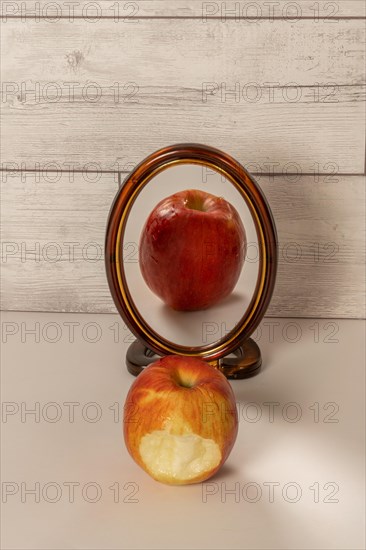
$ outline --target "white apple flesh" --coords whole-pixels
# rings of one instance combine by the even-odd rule
[[[203,481],[214,475],[227,459],[237,437],[238,421],[235,399],[231,386],[223,374],[208,363],[198,359],[180,356],[167,356],[147,367],[137,378],[131,387],[127,397],[124,412],[124,437],[127,448],[134,460],[151,476],[158,481],[170,484],[185,484]]]

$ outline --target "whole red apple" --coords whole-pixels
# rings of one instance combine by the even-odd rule
[[[124,437],[127,448],[133,459],[149,474],[155,479],[161,482],[180,485],[204,481],[216,473],[227,459],[236,439],[238,428],[238,419],[234,395],[230,384],[221,372],[202,360],[189,357],[172,355],[163,358],[148,366],[136,379],[129,391],[124,409]]]
[[[244,261],[246,250],[246,234],[238,213],[234,207],[224,199],[199,190],[187,190],[175,194],[159,202],[147,219],[140,238],[139,257],[140,268],[144,279],[151,290],[167,304],[177,311],[206,309],[230,294],[237,283]]]

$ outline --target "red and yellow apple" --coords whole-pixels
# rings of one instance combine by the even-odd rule
[[[238,212],[230,203],[223,199],[200,190],[187,190],[175,194],[159,202],[148,217],[141,234],[139,252],[139,262],[142,275],[149,288],[169,306],[179,311],[206,309],[229,295],[233,290],[241,273],[246,251],[246,234]]]
[[[127,396],[124,411],[124,437],[127,448],[132,458],[151,476],[160,482],[179,485],[200,482],[209,478],[217,472],[227,459],[236,439],[238,428],[238,418],[234,394],[229,382],[221,372],[206,362],[196,358],[170,355],[165,357],[146,367],[133,383]]]

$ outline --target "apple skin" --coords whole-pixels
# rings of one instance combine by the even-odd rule
[[[175,194],[159,202],[149,216],[142,231],[139,249],[139,262],[142,275],[148,287],[170,307],[179,311],[189,311],[207,309],[230,294],[236,285],[242,269],[246,252],[246,234],[238,213],[234,207],[224,199],[199,190],[187,190]]]
[[[202,482],[215,474],[225,462],[236,440],[238,429],[238,418],[234,393],[226,377],[218,370],[205,361],[191,357],[170,355],[160,359],[147,367],[138,376],[132,385],[126,399],[123,422],[125,443],[130,454],[137,464],[156,480],[167,484],[180,485]],[[188,446],[188,454],[192,451],[191,444],[194,440],[201,451],[206,444],[207,450],[204,460],[200,454],[194,463],[192,455],[184,469],[176,464],[183,461]],[[175,455],[168,454],[168,462],[164,454],[163,437],[167,446],[175,444]],[[146,449],[151,441],[155,444],[148,448],[149,454]]]

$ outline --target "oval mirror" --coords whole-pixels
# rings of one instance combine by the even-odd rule
[[[245,377],[258,371],[261,363],[259,348],[249,337],[261,320],[269,303],[274,287],[277,263],[277,237],[272,215],[263,193],[255,181],[239,163],[222,151],[198,144],[181,144],[162,149],[149,156],[128,175],[116,196],[109,215],[106,237],[106,270],[112,296],[119,312],[138,340],[127,353],[127,364],[131,373],[136,374],[159,355],[177,354],[201,357],[218,367],[230,378]],[[212,278],[219,278],[217,285],[223,287],[232,270],[231,251],[225,244],[226,222],[222,220],[226,214],[217,201],[224,201],[240,220],[236,223],[241,226],[242,260],[230,292],[220,298],[219,291],[210,304],[202,306],[200,299],[208,294]],[[151,251],[151,242],[155,240],[156,214],[151,214],[157,205],[173,195],[174,202],[175,229],[168,228],[160,253],[171,259],[172,268],[168,265],[159,278],[159,265]],[[177,272],[176,258],[185,242],[189,243],[193,235],[195,222],[201,225],[197,261],[180,265],[181,274]],[[148,245],[141,237],[147,234],[146,223],[149,218],[150,257],[158,265],[144,262]],[[180,293],[184,296],[172,296],[173,308],[162,295]],[[189,310],[181,305],[186,293],[190,293]],[[187,208],[197,212],[189,212],[191,217],[185,219]],[[172,203],[164,201],[164,209],[170,208]],[[222,258],[221,264],[216,267],[217,256]],[[238,249],[233,246],[233,253],[238,258]],[[207,224],[207,215],[212,221]]]

